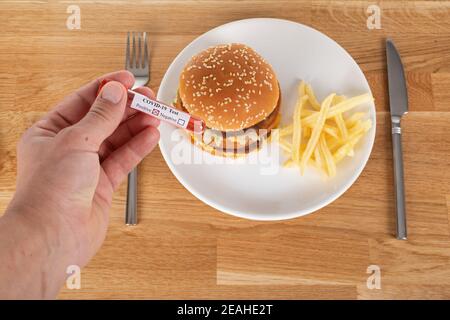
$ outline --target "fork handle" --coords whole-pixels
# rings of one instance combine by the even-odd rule
[[[404,174],[403,171],[403,157],[402,152],[401,131],[400,122],[392,122],[392,136],[394,171],[395,194],[396,202],[397,226],[397,239],[402,240],[406,240],[407,238],[406,213],[405,206]]]
[[[126,212],[125,223],[130,226],[137,224],[137,167],[134,167],[128,175],[127,193],[126,206]]]

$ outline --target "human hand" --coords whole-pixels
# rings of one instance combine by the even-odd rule
[[[133,168],[153,149],[159,140],[158,119],[125,107],[127,97],[126,88],[131,88],[135,80],[130,72],[120,71],[103,76],[86,85],[67,97],[42,119],[29,128],[21,139],[17,150],[18,166],[16,193],[6,214],[19,214],[25,220],[45,233],[49,247],[56,246],[61,247],[67,261],[83,267],[101,246],[106,233],[112,196],[114,191]],[[97,99],[96,95],[100,81],[105,78],[115,80],[105,85]],[[154,98],[152,91],[146,87],[135,90],[143,94]]]

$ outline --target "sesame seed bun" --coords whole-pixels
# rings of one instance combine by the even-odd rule
[[[242,44],[233,43],[224,45],[213,46],[199,53],[191,58],[182,71],[179,81],[179,96],[182,106],[191,114],[204,120],[208,128],[223,131],[235,131],[249,128],[259,123],[271,115],[279,103],[280,97],[279,85],[275,74],[271,66],[257,53],[252,49]]]

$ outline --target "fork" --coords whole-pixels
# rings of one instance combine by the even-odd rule
[[[125,68],[133,74],[135,78],[133,89],[139,87],[146,85],[150,81],[149,72],[149,58],[146,32],[132,32],[130,38],[130,31],[127,35],[127,40],[125,64]],[[125,221],[126,225],[137,225],[137,167],[134,167],[128,175],[126,206],[126,214]]]

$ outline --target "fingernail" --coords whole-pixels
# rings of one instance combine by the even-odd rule
[[[116,82],[108,82],[103,88],[101,93],[101,97],[106,100],[114,104],[116,104],[120,102],[122,98],[123,94],[123,87],[120,83]]]

